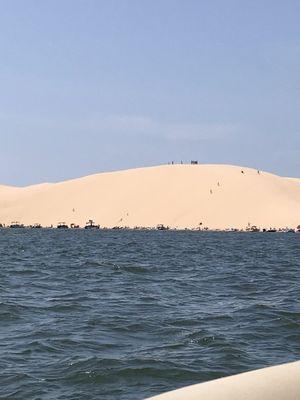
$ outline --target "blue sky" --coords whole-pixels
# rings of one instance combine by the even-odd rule
[[[97,172],[152,165],[175,161],[196,159],[204,163],[226,163],[250,166],[284,175],[300,177],[300,2],[289,0],[212,0],[208,1],[194,0],[43,0],[0,0],[0,184],[24,185],[46,181],[57,181]]]

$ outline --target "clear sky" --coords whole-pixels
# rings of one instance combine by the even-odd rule
[[[300,1],[295,0],[44,0],[0,0],[0,184],[23,185],[45,181],[57,181],[97,172],[195,159],[205,163],[228,163],[254,167],[285,175],[300,177]]]

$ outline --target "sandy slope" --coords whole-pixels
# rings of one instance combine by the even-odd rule
[[[93,219],[102,226],[110,227],[115,226],[155,226],[160,223],[179,228],[196,228],[201,224],[210,228],[245,228],[248,223],[262,227],[295,227],[300,224],[300,179],[285,178],[252,169],[225,165],[169,165],[98,174],[60,183],[38,185],[22,188],[0,186],[0,223],[8,224],[14,220],[27,224],[40,223],[44,225],[55,225],[59,222],[74,223],[84,226],[87,219]]]

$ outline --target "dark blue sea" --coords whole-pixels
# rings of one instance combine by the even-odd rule
[[[34,399],[141,400],[149,396],[188,385],[262,367],[300,359],[300,234],[286,233],[216,233],[207,232],[47,230],[1,229],[0,234],[0,399],[29,400]]]

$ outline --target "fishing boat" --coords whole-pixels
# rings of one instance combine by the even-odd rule
[[[71,223],[70,228],[73,229],[78,229],[81,227],[77,224],[73,223]]]
[[[37,223],[36,223],[31,227],[34,229],[41,229],[42,228],[41,224]]]
[[[169,227],[167,227],[162,224],[158,224],[157,226],[157,230],[169,230]]]
[[[9,227],[14,229],[19,228],[24,228],[24,225],[16,221],[15,221],[11,223]]]
[[[68,229],[69,228],[67,224],[64,222],[59,222],[57,226],[57,229]]]
[[[99,229],[100,227],[100,226],[95,224],[93,220],[90,220],[86,223],[85,228],[86,229]]]

